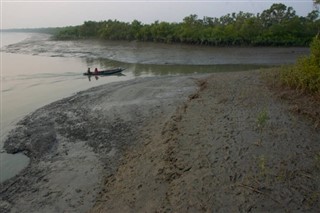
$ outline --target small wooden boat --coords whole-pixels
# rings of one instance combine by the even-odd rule
[[[89,73],[87,72],[82,74],[87,75],[110,75],[122,72],[122,71],[126,69],[122,68],[113,68],[115,69],[101,70],[103,71],[94,72],[94,71]]]

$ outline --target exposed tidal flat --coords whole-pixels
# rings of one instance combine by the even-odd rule
[[[4,149],[11,153],[22,152],[30,157],[30,164],[18,175],[2,184],[0,189],[1,203],[0,208],[1,212],[131,212],[168,212],[291,211],[303,211],[316,212],[319,208],[319,171],[320,135],[309,120],[290,112],[288,104],[277,98],[275,94],[267,88],[260,71],[238,72],[210,73],[208,67],[204,66],[208,71],[201,74],[194,74],[203,66],[189,66],[190,71],[188,75],[146,77],[111,83],[92,88],[43,107],[22,119],[8,136]],[[171,65],[172,55],[161,62],[164,66],[147,64],[148,61],[159,60],[159,56],[143,60],[144,56],[137,54],[135,67],[164,70],[169,70],[176,66],[183,67],[183,65]],[[33,50],[35,54],[51,56],[51,53]],[[291,57],[297,51],[290,50],[289,55],[281,58]],[[25,51],[32,47],[26,44]],[[107,48],[98,44],[96,48]],[[15,45],[7,47],[8,52]],[[78,50],[72,54],[80,54]],[[42,42],[55,42],[48,40]]]

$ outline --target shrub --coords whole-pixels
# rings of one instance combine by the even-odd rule
[[[288,67],[283,68],[281,78],[282,82],[291,87],[301,90],[313,93],[320,92],[320,37],[316,36],[311,43],[310,47],[311,51],[310,56],[300,58],[295,65]]]

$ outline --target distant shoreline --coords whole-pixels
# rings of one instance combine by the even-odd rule
[[[0,29],[0,33],[4,32],[11,33],[40,33],[51,34],[49,35],[53,36],[59,31],[59,27],[44,27],[42,28],[18,28],[4,29]]]

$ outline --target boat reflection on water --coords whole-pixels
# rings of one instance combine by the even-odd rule
[[[89,75],[88,76],[88,80],[91,81],[91,77],[93,76]],[[97,81],[99,78],[98,76],[94,76]]]
[[[115,74],[104,75],[87,75],[89,81],[91,81],[91,78],[94,76],[95,80],[98,80],[100,76],[101,77],[105,77],[116,76],[120,77],[127,76],[125,74],[121,73],[113,73]]]

